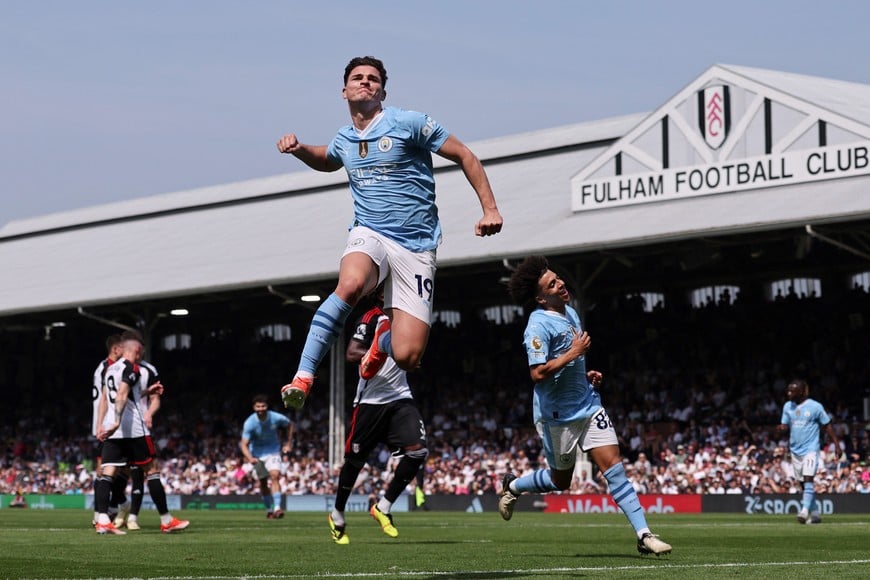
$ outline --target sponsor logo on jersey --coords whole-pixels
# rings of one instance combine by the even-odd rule
[[[435,121],[431,118],[427,116],[426,119],[426,123],[421,132],[424,137],[428,137],[434,130]]]

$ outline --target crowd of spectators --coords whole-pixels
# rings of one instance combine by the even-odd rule
[[[606,373],[601,396],[617,430],[629,477],[640,494],[720,494],[801,493],[788,459],[787,437],[776,434],[788,380],[797,375],[809,380],[812,397],[826,405],[844,448],[825,447],[816,484],[819,493],[870,493],[870,424],[862,407],[870,396],[870,341],[866,327],[870,298],[863,290],[835,300],[807,297],[755,303],[729,299],[700,308],[661,307],[646,313],[634,300],[593,304],[582,313],[594,342],[587,364]],[[422,370],[412,375],[413,387],[428,428],[430,455],[425,466],[424,491],[428,494],[494,494],[503,473],[509,470],[519,475],[534,470],[544,461],[531,418],[531,389],[520,339],[524,322],[521,316],[505,325],[478,319],[464,320],[460,327],[435,326]],[[239,390],[236,376],[223,385],[210,385],[207,396],[185,383],[182,367],[175,368],[167,354],[168,365],[156,359],[168,384],[185,384],[182,397],[167,397],[155,422],[154,437],[160,452],[161,473],[168,494],[259,494],[258,487],[238,448],[242,420],[250,413],[250,391]],[[26,416],[0,427],[0,493],[92,493],[94,442],[88,436],[90,401],[84,400],[79,413],[67,413],[65,425],[78,429],[61,431],[51,417]],[[340,462],[328,464],[326,389],[316,390],[303,411],[289,413],[296,424],[294,450],[285,457],[281,483],[284,494],[334,494]],[[387,449],[380,449],[360,476],[360,493],[379,493],[396,463]],[[603,493],[605,483],[581,457],[570,493]]]
[[[794,477],[784,441],[773,438],[773,429],[753,432],[752,437],[741,437],[740,425],[716,425],[699,441],[678,430],[667,436],[653,428],[642,429],[647,438],[625,458],[627,474],[640,494],[766,493],[800,493],[801,485]],[[502,474],[509,469],[517,473],[532,472],[542,461],[537,435],[529,428],[489,428],[446,414],[443,422],[434,421],[430,457],[425,466],[424,491],[428,494],[473,494],[494,493]],[[3,437],[6,449],[0,469],[0,493],[69,494],[91,493],[93,482],[93,443],[85,437],[75,441],[53,441],[27,426],[36,439]],[[157,443],[162,450],[161,473],[168,493],[199,495],[259,494],[259,488],[249,465],[243,462],[237,448],[238,436],[234,433],[206,436],[196,451],[186,444],[179,433],[169,432],[158,436]],[[836,423],[843,441],[857,441],[857,446],[846,445],[848,451],[825,448],[816,482],[818,493],[870,493],[870,470],[866,466],[868,435],[867,425]],[[284,458],[281,483],[284,494],[334,494],[339,465],[330,465],[324,454],[325,440],[300,428],[295,451]],[[378,493],[390,479],[396,462],[388,450],[382,447],[361,474],[359,493]],[[581,455],[571,493],[606,493],[603,480],[595,476]],[[626,423],[621,430],[623,438],[638,432],[639,423]]]

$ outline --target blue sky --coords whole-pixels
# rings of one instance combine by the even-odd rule
[[[0,20],[0,226],[8,221],[128,199],[308,169],[299,162],[276,152],[275,142],[285,132],[295,132],[304,142],[325,144],[349,118],[340,93],[343,68],[351,57],[370,53],[384,60],[389,74],[387,104],[427,112],[466,142],[655,109],[712,64],[721,63],[767,68],[870,84],[869,1],[733,0],[729,2],[594,0],[475,0],[332,2],[193,0],[140,2],[47,0],[35,2],[3,2]]]

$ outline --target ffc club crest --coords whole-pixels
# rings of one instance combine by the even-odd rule
[[[729,133],[731,121],[730,110],[730,100],[729,87],[725,85],[713,85],[698,91],[698,118],[700,132],[708,146],[713,149],[718,149],[725,141]]]

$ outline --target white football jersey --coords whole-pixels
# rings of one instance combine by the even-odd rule
[[[413,398],[411,389],[408,384],[406,372],[399,367],[390,356],[372,379],[367,380],[360,378],[353,405],[366,404],[384,404],[406,398]],[[378,321],[387,318],[380,308],[373,308],[364,314],[359,322],[353,335],[353,339],[367,346],[371,344]]]
[[[145,392],[147,386],[143,379],[147,379],[147,371],[143,373],[143,367],[121,358],[107,369],[105,380],[106,395],[109,403],[109,408],[103,423],[103,427],[111,427],[116,421],[114,406],[118,390],[122,382],[126,382],[130,387],[127,404],[120,420],[120,427],[111,435],[110,439],[135,438],[146,436],[149,432],[145,424],[143,412],[140,401],[143,397],[147,399]]]

